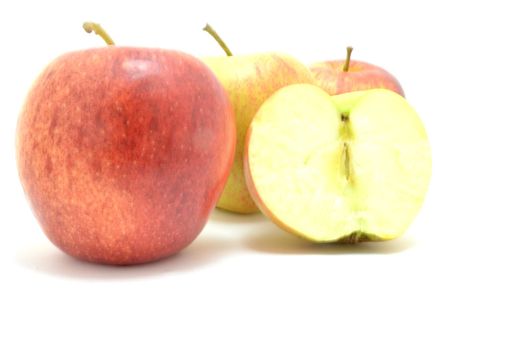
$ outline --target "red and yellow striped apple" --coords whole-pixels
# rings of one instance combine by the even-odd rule
[[[202,230],[224,187],[233,161],[235,142],[235,119],[227,94],[210,69],[199,60],[181,52],[156,49],[120,47],[112,46],[68,53],[54,60],[37,79],[29,93],[18,122],[16,152],[20,179],[33,211],[43,230],[52,242],[65,252],[77,258],[93,262],[122,265],[148,262],[172,255],[190,244]]]
[[[296,83],[314,83],[313,78],[308,68],[291,56],[279,53],[266,53],[236,56],[232,54],[224,43],[211,27],[207,25],[204,30],[210,32],[225,50],[228,56],[224,57],[209,57],[202,59],[214,72],[227,91],[235,112],[237,135],[237,143],[234,164],[225,188],[218,203],[219,208],[228,210],[233,212],[246,214],[257,212],[258,208],[252,199],[246,185],[243,167],[243,160],[245,135],[251,121],[261,104],[276,91],[285,86]]]

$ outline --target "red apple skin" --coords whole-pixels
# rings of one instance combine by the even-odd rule
[[[223,189],[233,161],[235,142],[235,121],[233,111],[226,93],[209,68],[192,56],[179,52],[156,49],[109,47],[68,53],[58,58],[47,67],[33,85],[18,121],[16,148],[20,180],[33,211],[45,233],[54,244],[73,257],[92,262],[120,265],[138,264],[157,260],[174,254],[192,242],[203,228]]]
[[[345,60],[335,60],[318,63],[309,67],[319,86],[330,95],[336,95],[349,92],[367,90],[377,88],[383,88],[391,90],[404,97],[404,92],[398,80],[391,74],[382,68],[369,63],[354,60],[350,61],[348,72],[343,71]]]

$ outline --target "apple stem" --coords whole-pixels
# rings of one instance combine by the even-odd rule
[[[213,28],[208,24],[206,24],[206,25],[203,29],[204,31],[209,33],[217,42],[221,47],[223,49],[227,56],[233,56],[233,54],[225,43]]]
[[[107,32],[103,29],[101,25],[93,22],[85,22],[83,25],[83,29],[88,33],[94,32],[95,34],[100,36],[105,42],[106,44],[110,46],[115,45],[114,41],[112,39]]]
[[[348,72],[350,63],[350,59],[353,48],[349,46],[349,47],[345,48],[347,49],[347,54],[345,63],[343,68],[343,72]]]

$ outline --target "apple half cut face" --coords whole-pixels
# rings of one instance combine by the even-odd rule
[[[306,84],[296,84],[280,89],[263,104],[253,119],[247,135],[245,155],[245,171],[250,192],[262,212],[284,229],[315,242],[342,242],[381,241],[398,237],[405,232],[422,205],[431,174],[431,153],[425,129],[417,114],[403,97],[389,90],[377,89],[348,93],[331,97],[318,87]]]

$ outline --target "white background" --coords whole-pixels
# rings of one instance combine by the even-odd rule
[[[406,349],[524,349],[525,307],[524,296],[525,238],[524,217],[525,85],[524,22],[518,1],[331,1],[301,2],[271,1],[140,1],[111,3],[107,1],[60,2],[1,1],[0,5],[0,281],[0,349]],[[208,21],[221,33],[235,54],[269,51],[286,51],[307,63],[344,57],[346,44],[355,46],[354,58],[382,65],[401,81],[409,100],[424,119],[433,148],[434,169],[430,191],[422,211],[404,237],[388,243],[336,248],[313,246],[282,232],[260,216],[243,217],[216,212],[198,239],[179,255],[155,264],[122,268],[99,266],[72,260],[53,246],[41,231],[23,195],[16,172],[14,142],[16,119],[34,77],[55,57],[64,52],[104,45],[98,36],[84,34],[80,24],[87,19],[102,23],[118,44],[172,48],[202,56],[223,54],[202,28]]]

